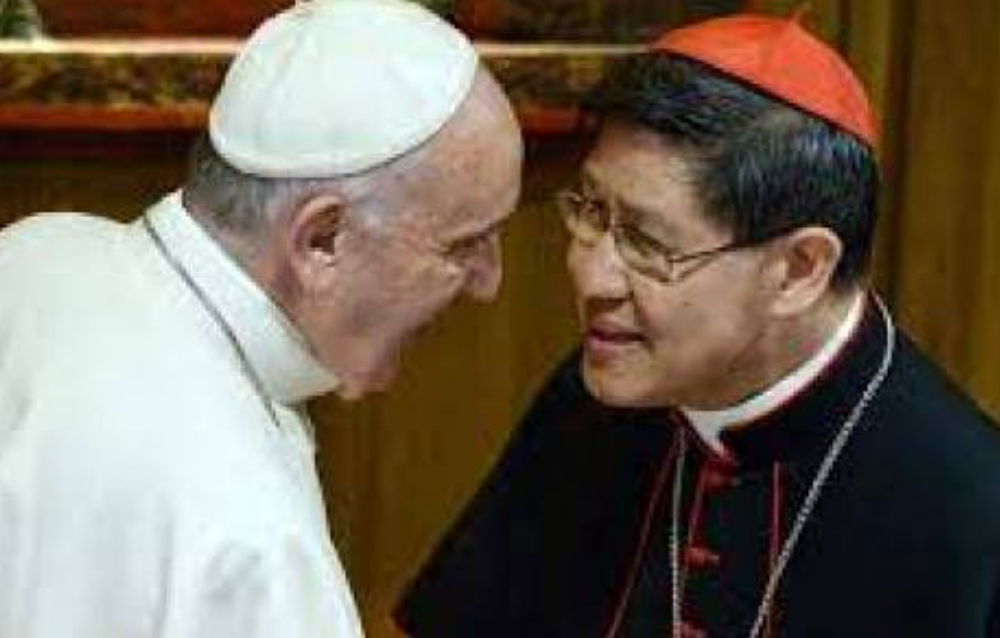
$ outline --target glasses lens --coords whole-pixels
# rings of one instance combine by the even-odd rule
[[[671,280],[673,272],[673,264],[660,244],[642,232],[627,224],[621,224],[616,226],[614,230],[617,249],[624,262],[632,269],[657,279]]]

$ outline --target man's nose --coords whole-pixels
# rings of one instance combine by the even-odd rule
[[[578,296],[584,299],[622,299],[630,293],[626,266],[619,254],[612,232],[605,232],[594,244],[585,244],[577,240],[571,241],[567,256],[567,264]]]
[[[468,277],[466,283],[466,292],[472,299],[482,302],[490,302],[496,299],[502,282],[503,271],[502,250],[499,233],[495,232],[483,239],[482,244],[470,263]]]

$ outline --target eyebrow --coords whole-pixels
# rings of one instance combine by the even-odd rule
[[[663,218],[661,214],[654,210],[630,201],[620,196],[611,196],[596,177],[584,167],[581,175],[582,189],[591,191],[604,199],[612,201],[615,207],[620,210],[630,223],[643,222],[663,233],[666,237],[652,236],[650,237],[668,245],[676,242],[676,237],[683,235],[676,226]]]
[[[662,220],[660,215],[656,211],[631,202],[623,198],[617,198],[616,205],[631,221],[651,221],[655,225],[666,231],[673,229],[673,226],[668,222]]]

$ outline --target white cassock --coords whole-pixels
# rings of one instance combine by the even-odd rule
[[[149,210],[149,217],[165,245],[228,323],[263,387],[259,394],[231,342],[189,286],[170,265],[140,222],[127,225],[85,215],[51,214],[32,217],[0,233],[0,638],[353,638],[363,635],[355,605],[329,534],[314,463],[314,440],[301,402],[332,389],[336,380],[313,359],[298,334],[266,296],[185,212],[176,193]],[[278,424],[270,416],[264,402],[271,404]]]

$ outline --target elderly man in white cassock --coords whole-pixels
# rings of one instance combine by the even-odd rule
[[[209,136],[196,148],[187,183],[127,225],[83,214],[40,214],[0,232],[0,638],[305,638],[362,636],[358,613],[328,530],[314,464],[314,444],[303,401],[331,391],[348,400],[385,387],[393,376],[401,350],[412,335],[461,295],[487,301],[496,294],[501,275],[498,227],[513,212],[519,192],[523,142],[509,104],[466,38],[424,8],[397,0],[317,0],[295,6],[262,25],[239,53],[211,110]]]

